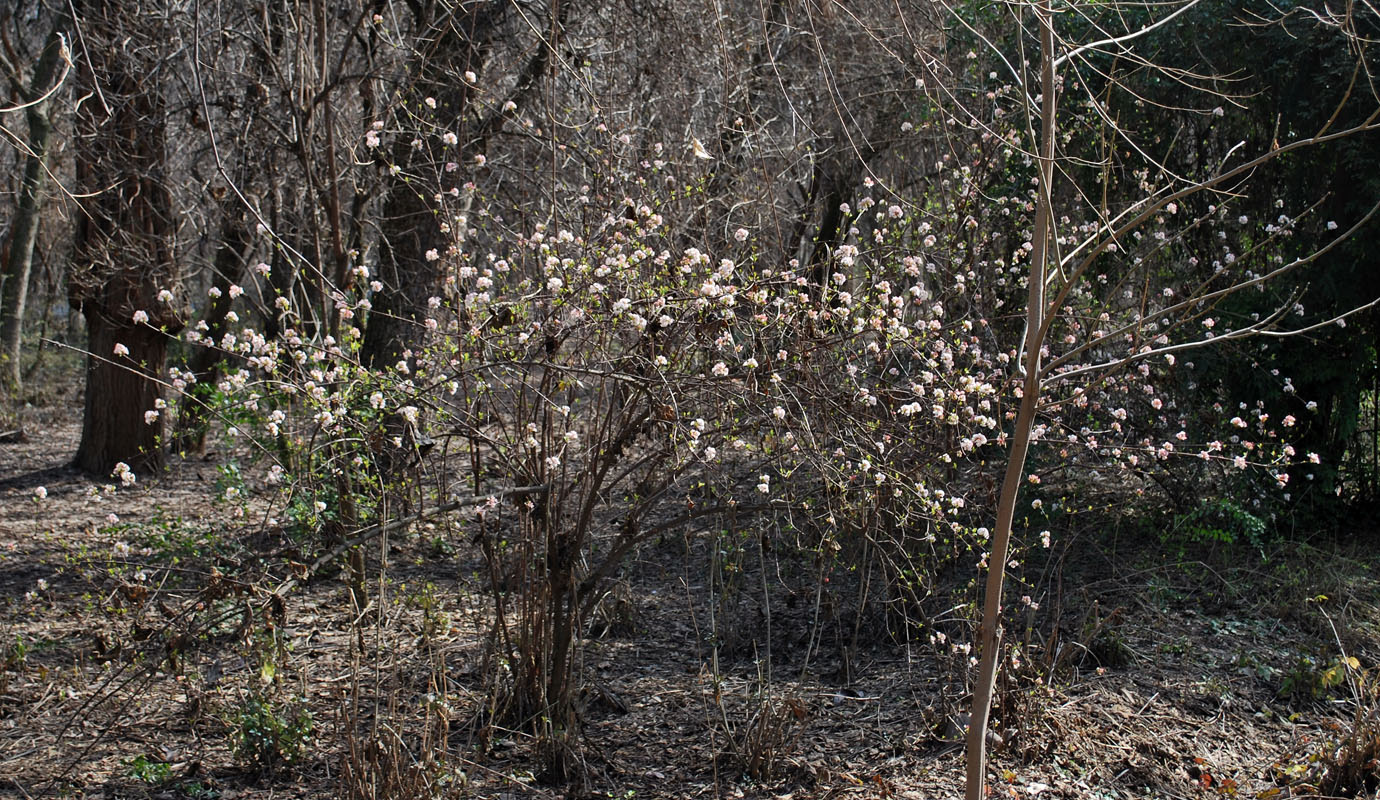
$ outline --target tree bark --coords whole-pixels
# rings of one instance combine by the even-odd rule
[[[1034,7],[1041,33],[1042,85],[1041,133],[1039,163],[1039,198],[1034,227],[1028,286],[1026,330],[1023,340],[1024,380],[1019,410],[1012,435],[1007,464],[1000,493],[988,564],[979,641],[980,668],[978,682],[974,688],[967,744],[966,800],[984,800],[985,786],[987,732],[1001,654],[1001,604],[1014,515],[1034,425],[1040,390],[1041,350],[1044,336],[1047,259],[1053,223],[1052,192],[1056,97],[1053,29],[1048,0],[1042,0]]]
[[[825,186],[821,220],[808,263],[808,268],[811,290],[822,297],[829,280],[829,268],[834,251],[846,238],[850,220],[843,210],[848,190],[852,184],[851,177],[841,163],[834,170],[824,167],[823,180]]]
[[[439,227],[439,210],[419,194],[419,187],[398,181],[386,197],[383,208],[380,268],[378,278],[385,288],[374,295],[363,342],[362,361],[373,369],[391,367],[420,342],[421,320],[425,317],[429,297],[440,295],[442,278],[439,260],[428,260],[426,254],[433,249],[439,255],[445,255],[452,241]]]
[[[443,259],[448,258],[457,237],[442,230],[443,212],[433,200],[433,194],[446,192],[462,183],[462,171],[446,172],[443,159],[433,160],[428,153],[447,153],[468,168],[461,152],[480,152],[465,134],[462,124],[467,115],[473,90],[459,77],[465,70],[480,70],[488,38],[493,32],[493,4],[484,2],[462,12],[449,10],[444,4],[432,3],[418,10],[418,28],[428,34],[418,39],[429,44],[416,55],[415,79],[407,95],[407,108],[422,108],[425,97],[433,99],[438,126],[425,136],[427,147],[418,151],[405,141],[398,141],[392,151],[393,162],[404,169],[392,182],[382,208],[378,279],[384,287],[374,295],[362,346],[362,362],[373,368],[392,367],[421,342],[421,322],[427,313],[427,300],[441,293]],[[445,131],[459,134],[459,145],[449,147],[442,138]]]
[[[226,322],[234,300],[230,292],[231,285],[237,283],[243,275],[246,255],[251,244],[248,229],[242,215],[231,208],[231,202],[223,202],[222,207],[222,238],[215,257],[213,285],[219,292],[214,298],[206,318],[209,327],[205,334],[209,340],[219,342],[226,331]],[[224,356],[217,347],[200,347],[192,357],[190,366],[197,382],[189,389],[190,397],[180,404],[173,444],[174,451],[200,455],[204,453],[205,440],[209,427],[209,409],[204,403],[221,375]]]
[[[26,110],[28,129],[28,152],[3,274],[0,278],[0,389],[13,397],[23,388],[20,361],[24,317],[44,191],[47,183],[47,163],[53,127],[47,99],[39,99],[53,89],[59,79],[58,71],[65,58],[63,41],[56,27],[49,35],[24,98],[30,105]]]
[[[161,386],[156,380],[166,359],[168,337],[162,332],[146,325],[131,325],[119,320],[92,318],[96,313],[89,304],[86,311],[89,337],[86,377],[86,401],[81,444],[74,463],[79,469],[98,475],[109,475],[117,463],[124,462],[140,475],[157,472],[163,465],[163,413],[151,425],[145,421],[144,413],[154,408],[162,395]],[[123,344],[132,355],[126,357],[114,356],[115,343]]]
[[[169,335],[182,326],[172,305],[158,300],[159,290],[173,286],[178,275],[173,252],[172,197],[164,180],[166,124],[161,88],[156,82],[163,43],[154,31],[139,26],[149,24],[146,12],[115,0],[90,0],[78,6],[86,47],[78,73],[77,95],[85,97],[77,112],[75,126],[78,193],[87,198],[78,216],[73,262],[69,271],[69,291],[73,307],[82,311],[87,323],[89,352],[82,438],[73,464],[94,474],[107,474],[120,461],[139,471],[156,471],[164,465],[163,412],[149,423],[144,414],[159,407]],[[142,312],[147,321],[135,322],[135,312]]]
[[[504,4],[484,1],[457,12],[439,4],[419,13],[429,46],[417,56],[416,79],[409,91],[410,107],[421,107],[425,98],[434,99],[440,124],[424,136],[428,146],[419,151],[400,141],[393,154],[395,163],[404,166],[403,173],[419,177],[394,179],[384,203],[378,279],[385,288],[374,295],[360,357],[370,367],[392,367],[421,342],[422,321],[427,315],[427,299],[441,293],[445,261],[466,233],[451,219],[448,232],[442,228],[444,216],[431,197],[433,192],[449,194],[464,182],[463,173],[511,115],[503,103],[468,130],[461,122],[472,114],[473,89],[460,76],[464,71],[481,67],[494,36],[499,35]],[[518,72],[507,100],[519,107],[550,65],[551,48],[556,48],[570,3],[553,3],[549,40],[537,49]],[[430,161],[415,154],[451,152],[461,168],[447,172],[444,159]],[[458,145],[448,149],[443,138],[446,129],[458,134]],[[466,190],[456,204],[465,212],[472,195]],[[423,185],[419,179],[434,176],[438,182]],[[426,254],[434,249],[439,258],[429,259]]]

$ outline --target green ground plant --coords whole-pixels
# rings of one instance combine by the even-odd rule
[[[301,699],[281,700],[259,692],[250,692],[239,706],[229,714],[232,749],[237,759],[258,770],[271,772],[280,767],[293,765],[308,755],[314,739],[315,727],[312,715]]]

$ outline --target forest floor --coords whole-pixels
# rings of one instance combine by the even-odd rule
[[[116,490],[66,467],[79,437],[79,411],[68,398],[21,412],[27,438],[0,445],[0,797],[221,798],[368,797],[363,784],[392,787],[376,796],[698,798],[959,797],[962,783],[962,691],[928,642],[906,646],[853,622],[845,590],[786,590],[780,561],[744,567],[736,595],[706,603],[707,537],[693,532],[646,546],[623,572],[583,644],[581,718],[589,787],[578,794],[541,783],[528,736],[483,721],[500,663],[485,658],[493,624],[477,546],[433,524],[393,539],[386,568],[370,557],[372,611],[356,619],[341,574],[308,580],[276,604],[269,595],[304,557],[214,501],[226,455],[173,460],[167,474]],[[1005,684],[993,769],[996,796],[1027,798],[1146,798],[1376,796],[1380,730],[1372,685],[1380,658],[1380,554],[1356,544],[1293,544],[1264,559],[1249,547],[1184,554],[1161,542],[1103,532],[1068,548],[1044,591],[1042,620],[1027,633],[1029,663]]]

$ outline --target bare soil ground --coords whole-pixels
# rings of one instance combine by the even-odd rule
[[[628,565],[584,640],[582,722],[589,782],[580,792],[541,784],[528,737],[485,720],[499,664],[487,657],[491,618],[476,545],[453,535],[443,520],[394,538],[386,565],[370,557],[372,610],[356,619],[341,574],[310,579],[275,603],[269,593],[312,556],[267,533],[262,518],[237,518],[215,500],[222,457],[174,461],[167,473],[118,490],[66,468],[79,433],[79,409],[58,405],[23,412],[27,440],[0,445],[0,796],[100,798],[364,798],[362,773],[397,797],[950,798],[962,795],[962,688],[928,642],[897,643],[872,622],[855,626],[849,590],[804,591],[782,575],[782,560],[746,569],[735,597],[706,602],[707,537],[694,532],[649,545]],[[1359,685],[1380,660],[1380,614],[1374,554],[1327,546],[1299,547],[1229,569],[1222,553],[1181,555],[1132,536],[1086,535],[1065,551],[1030,629],[1007,634],[1033,643],[1004,689],[994,767],[996,795],[1025,798],[1318,797],[1320,783],[1343,796],[1377,796],[1375,752],[1358,747],[1351,784],[1332,782],[1359,711],[1376,727],[1373,690]],[[295,753],[294,763],[271,763],[265,752]]]

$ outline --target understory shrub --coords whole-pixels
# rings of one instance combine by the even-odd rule
[[[740,227],[713,254],[687,243],[685,230],[704,189],[691,164],[630,162],[610,155],[579,182],[556,183],[551,215],[505,219],[477,184],[452,188],[444,170],[414,177],[446,240],[424,257],[437,276],[395,359],[365,345],[370,324],[398,319],[373,305],[387,290],[368,251],[352,253],[345,279],[308,293],[278,271],[304,279],[314,267],[269,231],[263,233],[279,255],[224,291],[257,309],[261,325],[191,325],[183,338],[224,358],[214,393],[201,391],[192,372],[175,370],[169,379],[190,407],[203,402],[259,459],[270,525],[286,528],[327,561],[343,555],[356,619],[371,611],[362,549],[423,518],[447,513],[455,539],[475,542],[483,556],[492,615],[492,717],[537,737],[553,781],[581,773],[576,706],[580,637],[627,557],[650,539],[687,528],[737,533],[769,519],[820,579],[858,567],[899,623],[882,626],[903,640],[922,635],[951,662],[961,684],[970,671],[975,582],[944,588],[936,575],[974,575],[987,567],[990,513],[1020,392],[1015,310],[1028,273],[1032,165],[1020,152],[1023,134],[994,116],[995,135],[975,138],[961,161],[946,154],[916,196],[902,197],[869,176],[841,207],[847,235],[819,258],[779,260],[758,249],[755,231]],[[1172,456],[1190,453],[1201,470],[1227,475],[1254,465],[1284,487],[1295,453],[1263,404],[1219,423],[1232,433],[1199,443],[1159,381],[1194,366],[1153,352],[1194,331],[1146,317],[1182,310],[1169,288],[1132,288],[1101,276],[1070,288],[1051,326],[1049,372],[1029,480],[1028,534],[1007,565],[1017,575],[1024,551],[1046,547],[1087,500],[1070,494],[1069,473],[1088,474],[1107,505],[1152,495]],[[1261,518],[1226,500],[1186,517],[1190,537],[1261,539]],[[264,724],[249,750],[257,761],[285,757],[301,726]],[[234,514],[252,488],[237,467],[226,466],[217,489]],[[1180,241],[1148,235],[1131,247],[1139,260],[1172,257]],[[413,135],[401,123],[371,127],[369,141]],[[1092,219],[1067,221],[1070,232],[1096,231]],[[1125,369],[1084,378],[1108,362]],[[1157,230],[1172,223],[1170,211],[1150,223]]]

